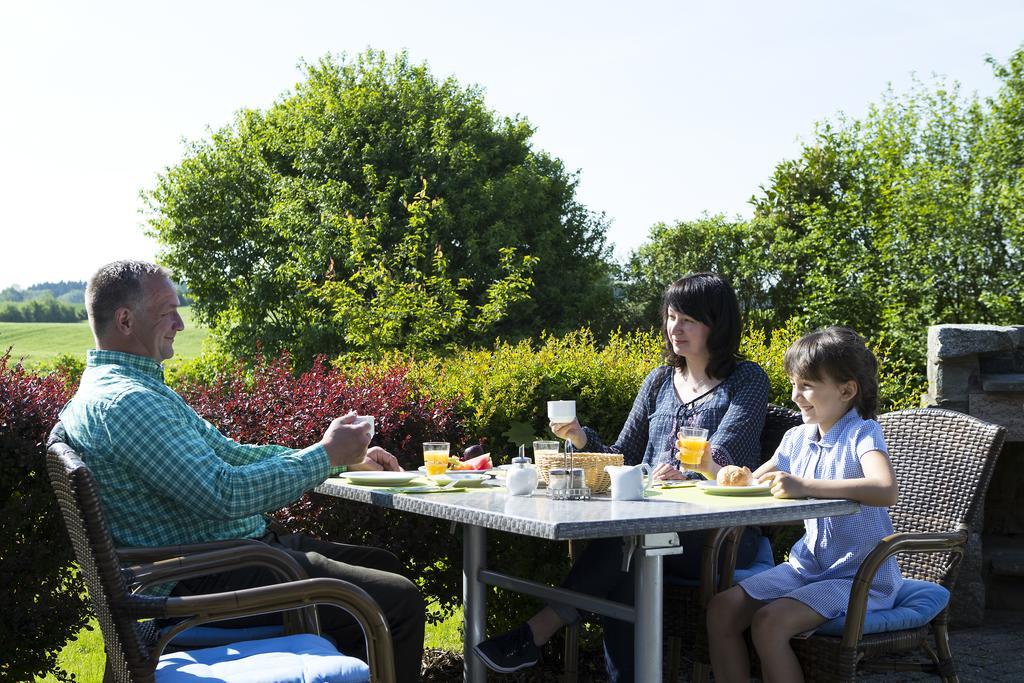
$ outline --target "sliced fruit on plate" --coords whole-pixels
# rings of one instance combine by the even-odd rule
[[[460,466],[455,469],[464,470],[488,470],[493,468],[489,453],[485,453],[485,454],[460,462]]]

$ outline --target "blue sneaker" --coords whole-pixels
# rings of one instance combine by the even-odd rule
[[[536,665],[541,659],[541,650],[534,642],[532,632],[528,624],[524,623],[517,628],[502,635],[484,641],[474,646],[474,651],[491,670],[501,673],[510,673]]]

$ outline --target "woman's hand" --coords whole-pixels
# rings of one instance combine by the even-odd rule
[[[651,477],[657,480],[680,480],[685,479],[684,474],[677,469],[673,464],[667,462],[663,462],[656,467],[652,472]]]
[[[577,419],[574,418],[571,422],[557,423],[552,421],[549,425],[550,430],[558,437],[562,439],[571,441],[576,449],[585,447],[587,440],[586,435]]]
[[[803,478],[795,476],[787,472],[777,470],[766,473],[758,477],[758,483],[769,483],[771,492],[774,497],[781,498],[805,498],[809,495],[806,483]]]
[[[701,474],[706,478],[712,480],[716,479],[717,474],[721,467],[713,459],[711,446],[710,442],[705,442],[705,447],[700,462],[695,464],[682,463],[681,467]],[[681,453],[676,453],[681,463],[682,462]],[[677,447],[681,445],[677,440]]]

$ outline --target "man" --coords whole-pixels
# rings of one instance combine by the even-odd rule
[[[414,584],[400,575],[401,565],[395,556],[381,549],[322,542],[302,535],[274,533],[263,514],[293,501],[323,481],[334,467],[399,470],[396,458],[379,447],[367,450],[370,428],[351,413],[332,421],[320,441],[300,451],[275,445],[244,445],[227,438],[195,413],[163,380],[162,361],[172,358],[175,334],[184,328],[177,295],[165,269],[142,261],[118,261],[101,267],[86,287],[86,306],[97,349],[88,353],[87,366],[77,393],[60,414],[70,445],[80,452],[98,480],[103,507],[118,545],[146,547],[254,537],[286,551],[312,576],[346,579],[367,591],[384,610],[394,640],[397,680],[410,682],[419,678],[425,616],[423,600]],[[265,568],[245,568],[221,574],[182,581],[174,585],[172,596],[235,590],[277,581]],[[320,607],[321,628],[344,651],[359,655],[364,642],[360,627],[340,608]],[[280,614],[248,618],[247,625],[280,621]]]

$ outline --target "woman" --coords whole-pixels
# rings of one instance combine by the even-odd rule
[[[663,294],[662,315],[666,365],[654,369],[644,381],[616,443],[606,446],[594,430],[575,421],[550,425],[558,437],[572,441],[578,451],[623,453],[625,464],[649,463],[658,479],[713,478],[723,465],[744,465],[754,470],[761,464],[759,440],[766,413],[769,391],[768,377],[757,364],[739,359],[741,325],[736,293],[722,277],[708,272],[685,276],[669,286]],[[560,628],[579,619],[578,611],[567,605],[550,604],[514,630],[476,645],[476,652],[489,667],[500,672],[512,672],[538,663],[541,648]],[[568,589],[631,604],[633,600],[633,577],[622,569],[622,539],[600,539],[591,542],[573,566],[564,584]],[[604,618],[604,645],[609,677],[612,682],[633,680],[633,624]],[[684,553],[665,557],[665,572],[687,578],[698,578],[704,531],[679,534]],[[709,440],[702,462],[691,470],[680,470],[675,443],[678,430],[685,426],[702,427],[709,430]],[[752,529],[743,535],[736,564],[744,568],[753,562],[759,533]]]

